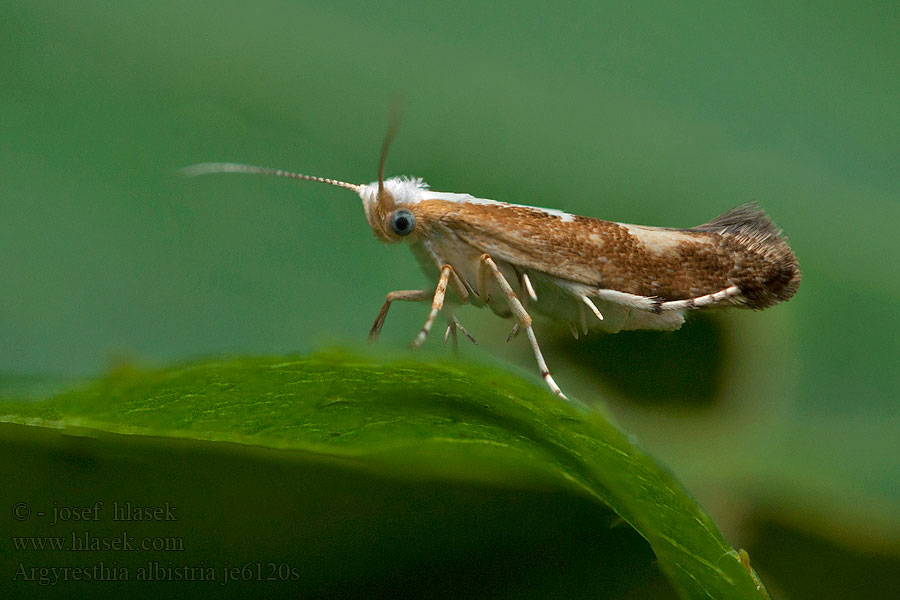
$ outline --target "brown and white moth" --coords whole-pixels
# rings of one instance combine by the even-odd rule
[[[568,324],[574,336],[593,328],[609,332],[644,329],[678,330],[687,311],[718,306],[732,306],[760,310],[787,300],[797,291],[801,277],[797,260],[779,230],[755,203],[739,206],[706,223],[689,229],[632,225],[573,215],[561,211],[482,199],[468,194],[433,192],[421,178],[383,178],[384,162],[393,135],[389,133],[383,146],[377,181],[370,184],[357,184],[274,169],[231,163],[204,163],[185,168],[185,174],[234,173],[262,174],[325,183],[354,191],[361,197],[367,221],[377,238],[387,243],[406,242],[435,287],[389,292],[370,332],[370,338],[377,338],[393,301],[431,302],[431,311],[412,345],[422,346],[440,310],[447,308],[445,341],[450,334],[456,342],[457,329],[475,342],[453,314],[459,305],[487,306],[500,317],[516,319],[510,337],[525,331],[545,383],[556,395],[566,398],[551,376],[534,333],[531,315],[537,313]]]

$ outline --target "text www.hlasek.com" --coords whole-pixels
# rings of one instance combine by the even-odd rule
[[[145,537],[137,539],[123,531],[119,536],[93,536],[87,531],[80,532],[72,531],[70,535],[64,536],[15,536],[11,537],[14,549],[18,551],[54,551],[77,552],[118,551],[146,551],[179,552],[184,551],[183,537],[177,536],[167,536]]]

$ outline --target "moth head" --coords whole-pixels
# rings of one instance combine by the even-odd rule
[[[421,178],[396,177],[360,186],[358,192],[363,202],[366,218],[376,237],[385,242],[397,242],[418,237],[421,232],[418,205],[427,186]]]

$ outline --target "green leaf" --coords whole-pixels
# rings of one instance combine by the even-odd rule
[[[27,520],[13,520],[12,535],[148,535],[182,539],[184,550],[76,556],[87,565],[116,562],[136,587],[139,566],[155,563],[173,580],[179,568],[192,566],[216,580],[192,584],[200,595],[223,583],[228,566],[240,567],[229,588],[259,591],[254,585],[284,585],[302,595],[411,591],[426,595],[437,586],[463,596],[545,597],[549,591],[575,597],[665,596],[667,592],[638,533],[649,545],[669,585],[681,598],[767,598],[765,589],[683,488],[599,414],[568,404],[508,374],[468,365],[406,361],[387,362],[333,353],[308,357],[236,358],[147,372],[123,369],[86,387],[39,402],[0,402],[3,480],[11,483],[3,493],[7,507],[24,501],[33,512]],[[172,508],[178,521],[114,522],[114,510],[132,505]],[[4,552],[4,577],[40,563],[59,563],[60,554]],[[89,517],[50,524],[53,510],[90,507]],[[19,577],[14,586],[38,585]]]

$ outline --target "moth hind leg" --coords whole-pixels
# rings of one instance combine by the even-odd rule
[[[684,310],[699,309],[720,304],[742,294],[741,289],[736,285],[732,285],[728,287],[713,293],[681,300],[667,301],[661,301],[656,304],[654,312],[660,312],[676,310]]]
[[[657,315],[674,312],[683,312],[687,310],[699,309],[721,304],[740,297],[742,293],[741,289],[735,284],[712,293],[679,300],[666,300],[660,297],[638,295],[610,289],[599,289],[594,292],[593,296],[624,307]]]

